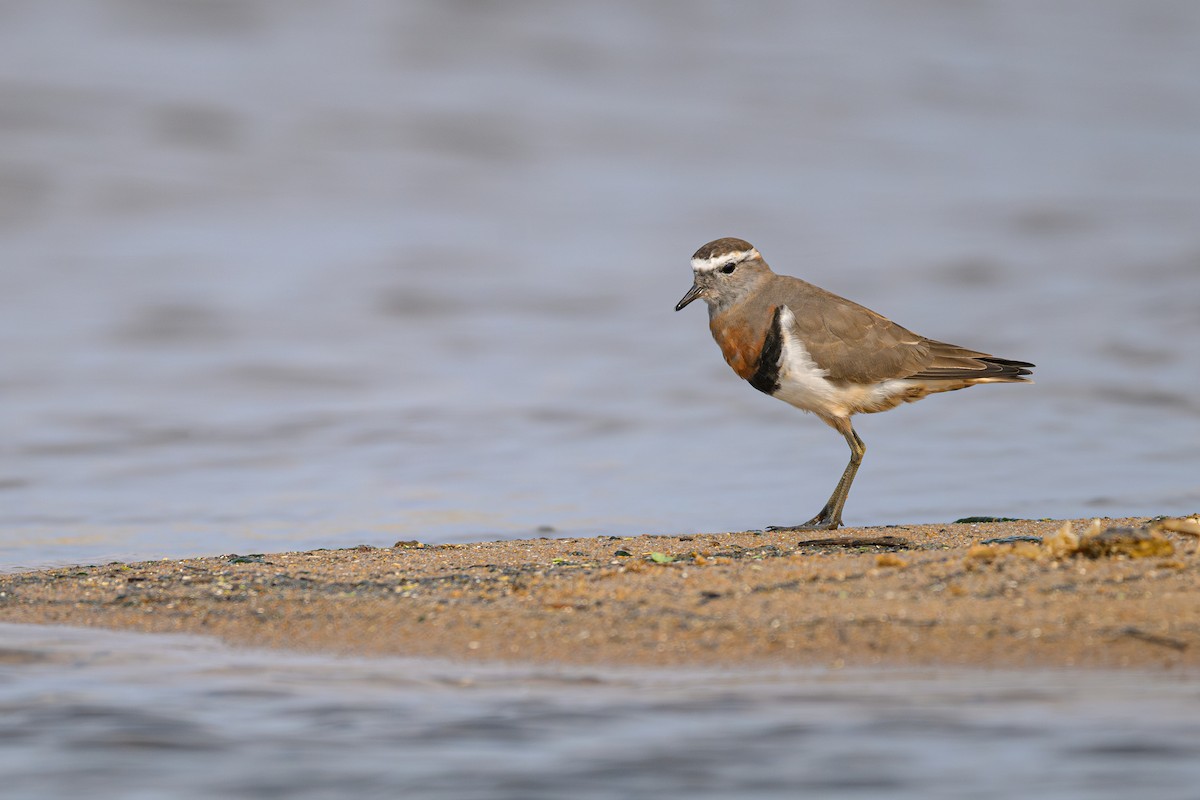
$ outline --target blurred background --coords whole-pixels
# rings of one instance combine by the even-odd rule
[[[848,525],[943,521],[974,514],[1032,517],[1182,513],[1200,509],[1200,4],[1177,2],[552,3],[388,2],[381,0],[0,0],[0,568],[125,558],[506,537],[723,531],[805,520],[824,502],[848,456],[842,439],[815,419],[751,390],[724,365],[699,306],[671,312],[690,283],[690,253],[720,235],[750,239],[774,267],[856,300],[925,335],[1037,364],[1036,385],[981,387],[855,421],[870,450],[845,514]]]

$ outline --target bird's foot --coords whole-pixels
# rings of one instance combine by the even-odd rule
[[[829,517],[823,510],[821,513],[804,523],[796,525],[784,526],[768,526],[766,530],[775,532],[798,531],[833,530],[837,529],[842,523],[840,517],[835,519]]]

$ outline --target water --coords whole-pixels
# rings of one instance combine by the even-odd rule
[[[847,524],[935,521],[971,514],[1059,517],[1193,512],[1199,505],[1200,335],[1200,10],[1187,3],[1088,3],[777,6],[646,4],[235,3],[85,1],[0,4],[0,425],[0,567],[221,552],[527,536],[548,525],[563,535],[741,529],[808,518],[824,500],[846,460],[845,442],[818,422],[741,384],[719,358],[700,308],[670,311],[689,284],[688,257],[704,241],[731,233],[754,241],[775,266],[852,297],[928,335],[1039,363],[1036,386],[982,387],[858,421],[870,451],[847,511]]]
[[[1169,674],[964,671],[702,671],[483,667],[388,659],[357,661],[228,650],[196,638],[104,633],[32,626],[0,626],[7,647],[0,655],[0,769],[9,798],[123,797],[466,798],[712,798],[821,796],[913,798],[1067,798],[1193,798],[1200,769],[1200,695],[1194,679]]]
[[[722,531],[807,519],[824,500],[847,458],[843,441],[815,420],[746,388],[722,363],[699,308],[670,312],[690,283],[688,257],[705,240],[732,234],[752,240],[773,265],[866,304],[927,335],[1038,363],[1036,386],[981,387],[858,421],[870,449],[845,515],[848,525],[946,520],[973,514],[1037,517],[1187,513],[1200,509],[1200,309],[1200,6],[1185,2],[702,4],[675,2],[598,4],[159,0],[0,1],[0,569],[200,554],[526,536]],[[443,683],[431,666],[227,653],[211,646],[4,629],[3,776],[28,797],[74,796],[100,787],[119,796],[324,796],[404,790],[429,796],[740,796],[789,792],[937,797],[970,795],[1125,796],[1132,785],[1182,797],[1195,779],[1195,691],[1167,676],[944,674],[722,676],[590,673],[449,670],[475,684]]]

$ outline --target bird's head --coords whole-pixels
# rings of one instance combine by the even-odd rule
[[[694,284],[674,308],[678,311],[697,299],[704,299],[712,312],[736,302],[757,287],[760,282],[772,273],[755,247],[744,240],[736,238],[721,238],[705,244],[693,255],[691,263],[694,275]]]

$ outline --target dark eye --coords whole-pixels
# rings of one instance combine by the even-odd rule
[[[732,264],[728,264],[723,266],[720,271],[724,274],[731,274],[735,271],[736,265]]]

